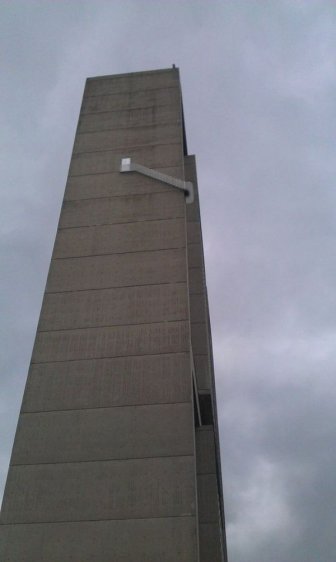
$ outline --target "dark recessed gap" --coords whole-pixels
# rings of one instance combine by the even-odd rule
[[[208,393],[200,393],[198,397],[199,399],[199,404],[201,417],[201,421],[202,425],[213,425],[214,421],[213,416],[213,412],[211,395]]]

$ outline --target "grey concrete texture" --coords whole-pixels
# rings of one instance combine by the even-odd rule
[[[155,284],[185,282],[187,277],[184,248],[177,249],[96,256],[86,257],[70,258],[59,260],[52,260],[48,276],[46,291],[51,292],[71,291],[80,290]]]
[[[209,353],[208,338],[207,328],[205,322],[199,323],[191,323],[191,338],[193,351],[194,355],[206,355]]]
[[[26,523],[80,521],[111,519],[127,519],[195,515],[195,489],[194,456],[185,457],[167,457],[110,461],[12,466],[8,478],[5,492],[1,523]]]
[[[179,90],[179,77],[178,70],[174,70],[169,68],[153,71],[139,72],[133,73],[87,78],[84,95],[86,96],[103,95],[114,93],[132,93],[136,91],[149,91],[153,88],[166,88],[173,87]]]
[[[189,268],[192,268],[197,267],[202,269],[204,268],[204,264],[202,252],[202,248],[201,244],[198,244],[188,243],[188,264]]]
[[[188,298],[186,282],[176,284],[165,284],[134,287],[127,287],[60,293],[47,293],[44,298],[41,314],[38,326],[38,331],[46,331],[92,327],[138,324],[147,324],[153,322],[184,320],[188,320]]]
[[[12,465],[109,460],[154,457],[185,456],[194,454],[193,439],[193,415],[191,402],[187,403],[133,406],[52,412],[21,414],[19,422],[11,461]]]
[[[81,111],[81,115],[88,114],[96,114],[102,112],[107,112],[125,110],[129,111],[151,107],[169,106],[179,108],[180,100],[180,94],[177,88],[171,87],[169,88],[155,88],[148,90],[137,90],[134,92],[130,92],[110,94],[101,94],[93,96],[84,96]],[[180,119],[180,111],[178,116]]]
[[[65,201],[84,199],[90,199],[102,197],[108,197],[130,195],[137,195],[143,193],[161,193],[164,191],[171,191],[171,186],[134,172],[121,174],[118,170],[120,166],[120,159],[119,157],[115,169],[108,173],[97,173],[68,177],[64,198]],[[183,179],[182,167],[179,166],[175,167],[157,168],[161,172],[176,178]]]
[[[4,562],[138,562],[193,562],[197,559],[196,542],[196,522],[194,516],[147,519],[74,522],[69,523],[4,525],[0,525],[0,559]],[[207,560],[213,561],[211,557]]]
[[[205,288],[205,284],[204,273],[203,268],[199,268],[195,267],[197,268],[189,268],[188,273],[189,290],[191,295],[196,294],[204,294]]]
[[[101,198],[86,200],[68,201],[64,202],[59,224],[59,228],[102,225],[151,220],[168,219],[176,218],[185,216],[185,208],[184,195],[182,191],[172,190],[159,193],[151,193],[119,197]]]
[[[218,490],[216,474],[198,474],[197,477],[198,501],[198,507],[199,523],[218,523],[219,519],[219,509]]]
[[[189,322],[178,321],[180,322],[166,322],[138,325],[95,328],[48,332],[37,333],[31,362],[36,363],[112,357],[123,357],[135,355],[151,355],[160,353],[189,352]]]
[[[79,119],[77,133],[83,133],[116,129],[129,128],[149,127],[153,125],[160,125],[172,124],[179,125],[181,131],[181,118],[178,103],[169,103],[171,104],[158,105],[148,104],[144,106],[131,109],[122,110],[104,111],[93,113],[82,113]],[[106,95],[101,100],[103,109]],[[95,99],[96,103],[99,100]]]
[[[68,410],[85,408],[106,408],[114,406],[187,402],[191,402],[191,387],[190,358],[188,353],[165,354],[137,356],[38,364],[31,365],[23,400],[22,412],[36,412],[58,410]]]
[[[196,428],[196,458],[197,474],[216,474],[216,455],[215,448],[214,431],[213,426],[203,426]]]
[[[142,147],[138,147],[116,148],[112,150],[74,154],[71,161],[69,172],[69,176],[77,176],[89,174],[107,173],[115,171],[114,159],[118,159],[120,162],[122,158],[128,157],[132,157],[134,161],[148,167],[156,169],[182,166],[181,147],[180,143],[172,144],[164,144]]]
[[[136,127],[124,128],[90,132],[77,134],[74,146],[74,154],[96,151],[115,149],[115,147],[121,147],[125,150],[127,147],[150,146],[163,144],[178,143],[181,135],[181,126],[177,123],[170,124],[154,125],[147,127]]]
[[[202,243],[202,239],[200,223],[197,221],[188,221],[187,224],[187,235],[188,243],[192,244],[193,243],[198,243],[198,244]]]
[[[215,523],[201,523],[199,526],[200,554],[200,562],[223,562],[223,557],[221,545],[221,535],[219,525]]]
[[[197,382],[199,390],[209,390],[211,387],[211,383],[209,365],[209,357],[207,353],[202,355],[198,353],[198,349],[196,347],[194,355],[194,360]]]
[[[205,297],[203,292],[198,294],[190,294],[190,319],[192,323],[197,322],[195,323],[202,322],[206,322],[207,318],[207,311]]]
[[[53,259],[62,258],[133,252],[172,249],[185,247],[185,222],[183,218],[165,220],[141,221],[131,223],[108,225],[94,226],[90,228],[82,227],[58,230],[53,253]]]

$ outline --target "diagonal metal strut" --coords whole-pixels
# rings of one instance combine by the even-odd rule
[[[131,158],[128,157],[121,160],[120,172],[136,172],[141,174],[152,178],[172,186],[177,189],[181,190],[185,193],[186,199],[186,203],[193,203],[194,199],[194,190],[192,182],[187,182],[162,173],[131,161]]]

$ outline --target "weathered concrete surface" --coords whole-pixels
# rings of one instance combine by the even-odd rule
[[[86,256],[143,251],[149,251],[176,248],[180,248],[185,246],[185,225],[183,217],[176,219],[142,221],[123,224],[105,225],[86,228],[88,227],[64,229],[60,230],[58,234],[53,253],[54,259],[62,258]]]
[[[154,145],[177,143],[179,139],[181,125],[178,123],[167,123],[162,125],[155,125],[143,127],[133,127],[107,130],[82,133],[77,135],[74,147],[74,154],[86,152],[106,150],[112,150],[116,147],[134,147],[145,146],[149,144]]]
[[[102,225],[141,221],[145,221],[183,217],[185,212],[184,208],[185,204],[183,192],[176,190],[172,190],[167,192],[148,194],[142,194],[122,197],[102,198],[88,200],[70,201],[64,202],[60,219],[59,228]]]
[[[194,356],[194,361],[197,378],[198,388],[200,390],[211,389],[211,384],[209,366],[209,358],[207,353],[202,355],[197,353]],[[196,352],[198,350],[195,348]]]
[[[123,357],[135,355],[143,355],[160,353],[189,352],[189,327],[187,322],[167,322],[127,326],[105,327],[49,332],[39,332],[36,337],[32,358],[33,363],[112,357]]]
[[[0,530],[0,559],[9,562],[180,562],[219,562],[219,520],[214,428],[200,428],[195,435],[190,346],[192,342],[198,389],[212,392],[208,314],[196,174],[194,157],[185,156],[179,75],[176,69],[89,79],[86,84],[62,210],[5,492]],[[131,157],[135,161],[178,178],[194,181],[196,196],[194,204],[186,206],[183,193],[136,173],[119,173],[121,157]]]
[[[117,111],[141,109],[151,107],[157,108],[161,106],[171,106],[179,120],[181,117],[179,110],[180,95],[176,88],[173,87],[169,88],[163,87],[161,88],[153,88],[146,90],[138,90],[135,92],[129,92],[104,94],[92,96],[84,96],[81,111],[82,115],[94,113]]]
[[[74,176],[69,176],[64,196],[64,201],[105,197],[132,195],[137,195],[143,193],[160,193],[164,191],[172,191],[168,184],[160,183],[153,179],[136,173],[126,174],[121,174],[117,169],[112,172]],[[173,168],[160,169],[160,171],[174,177],[180,177],[180,168]],[[118,163],[120,168],[120,159]]]
[[[196,429],[196,444],[197,462],[196,460],[198,474],[216,474],[215,446],[214,435],[214,431],[212,426],[204,426]]]
[[[119,146],[112,150],[105,150],[94,152],[88,152],[73,155],[70,167],[69,174],[73,176],[102,173],[106,173],[115,171],[115,163],[114,158],[120,160],[125,157],[132,157],[134,161],[151,168],[161,168],[176,167],[181,165],[181,147],[179,143],[171,144],[159,144],[148,147],[137,147],[129,146],[123,148]]]
[[[133,94],[138,91],[150,91],[151,89],[164,88],[166,89],[170,87],[179,88],[179,81],[178,74],[170,69],[159,69],[161,70],[132,73],[98,77],[88,78],[86,83],[85,96],[104,95],[112,93],[116,93]]]
[[[12,459],[12,464],[38,464],[43,463],[88,461],[193,455],[193,439],[192,406],[190,402],[182,404],[169,404],[134,406],[26,414],[20,417]]]
[[[195,516],[166,518],[96,521],[60,523],[26,524],[0,526],[0,559],[4,562],[109,562],[113,561],[118,562],[195,562],[197,558]],[[212,562],[216,559],[209,557],[208,561]]]
[[[22,412],[39,412],[43,411],[96,408],[105,408],[116,406],[186,402],[191,401],[191,385],[190,362],[188,353],[174,353],[169,354],[134,356],[37,364],[31,364],[22,407]]]
[[[182,282],[186,281],[185,256],[185,249],[164,250],[149,252],[140,252],[97,256],[73,258],[52,261],[49,273],[46,290],[48,292],[56,292],[131,286]]]
[[[199,474],[197,478],[198,494],[199,519],[200,523],[218,523],[218,516],[219,510],[218,495],[217,480],[215,474]]]
[[[103,111],[81,115],[78,126],[78,133],[83,133],[99,131],[113,130],[125,128],[133,128],[131,129],[169,124],[179,125],[179,134],[181,129],[181,123],[179,113],[174,105],[168,104],[155,106],[148,104],[147,106],[117,111],[112,111],[108,112],[104,111],[106,96],[100,98],[103,109]],[[97,102],[97,97],[95,97],[96,108]]]
[[[200,562],[223,562],[223,556],[221,544],[221,535],[219,526],[215,523],[201,523],[199,526],[200,550]]]
[[[146,324],[154,322],[182,320],[188,320],[188,299],[186,283],[165,284],[135,287],[126,287],[96,290],[46,294],[44,300],[38,327],[38,331],[46,331],[105,326],[111,326],[135,324]]]
[[[182,457],[173,457],[110,461],[12,466],[9,475],[5,492],[1,523],[19,523],[56,522],[113,519],[128,519],[195,515],[194,456]]]

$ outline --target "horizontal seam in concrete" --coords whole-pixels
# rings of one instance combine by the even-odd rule
[[[181,122],[173,120],[165,121],[159,123],[153,123],[149,125],[142,124],[138,125],[128,125],[123,127],[117,126],[119,127],[114,127],[94,130],[82,131],[78,130],[76,136],[78,137],[79,135],[100,134],[108,132],[115,131],[136,130],[141,129],[146,131],[152,128],[158,129],[162,127],[170,126],[175,125],[181,125]]]
[[[86,91],[84,94],[83,101],[88,98],[105,97],[123,95],[127,94],[132,96],[133,94],[137,94],[141,92],[145,92],[146,93],[148,92],[159,91],[176,90],[177,93],[179,93],[178,84],[177,84],[173,86],[164,86],[157,88],[144,88],[137,90],[129,90],[131,89],[121,91],[108,93],[104,94],[88,94]],[[176,100],[176,105],[178,102],[178,100]]]
[[[105,325],[87,326],[68,328],[62,328],[51,330],[41,330],[37,329],[37,333],[47,333],[64,332],[73,331],[86,330],[106,328],[115,328],[133,326],[150,325],[163,323],[166,324],[171,323],[186,322],[190,319],[186,318],[179,318],[171,320],[165,320],[149,322],[139,322],[128,324],[119,324]]]
[[[60,230],[70,229],[81,228],[86,228],[104,226],[109,226],[125,224],[131,224],[147,222],[152,222],[160,220],[171,220],[184,218],[184,215],[181,214],[181,215],[170,217],[167,219],[141,219],[129,221],[120,222],[104,223],[94,223],[87,225],[69,226],[65,227],[59,226],[57,230],[57,232]],[[100,199],[106,199],[105,197],[103,198],[97,198]]]
[[[78,259],[87,257],[89,258],[93,257],[97,257],[117,255],[125,255],[142,253],[143,254],[157,252],[177,250],[187,247],[184,245],[176,246],[160,248],[157,248],[145,250],[127,251],[121,252],[115,251],[117,252],[110,252],[101,254],[95,253],[97,254],[86,254],[70,256],[60,257],[53,257],[52,260],[55,261],[70,259]],[[164,282],[160,284],[165,284]]]
[[[156,191],[152,191],[137,193],[128,193],[120,194],[112,195],[114,194],[104,196],[96,197],[87,197],[75,199],[69,199],[65,197],[63,201],[85,201],[95,199],[99,200],[100,199],[104,199],[109,198],[111,199],[123,197],[132,197],[140,195],[150,195],[170,192],[172,189],[172,187],[167,187],[161,182],[160,184],[161,190],[157,192]],[[169,219],[152,219],[155,220],[171,220]],[[152,181],[158,181],[152,178],[151,178]],[[99,174],[93,174],[96,175],[101,175]],[[121,222],[117,224],[122,224]],[[83,176],[78,176],[81,177]]]
[[[92,357],[84,358],[67,359],[47,361],[40,361],[36,362],[32,360],[30,365],[38,365],[60,363],[64,363],[78,361],[91,361],[109,359],[114,359],[132,357],[151,357],[165,355],[169,355],[190,354],[189,346],[188,348],[174,352],[169,352],[165,351],[161,353],[156,353],[138,354],[140,353],[130,354],[129,352],[125,355],[100,356],[96,356]],[[208,354],[200,354],[203,356],[208,357]]]
[[[19,464],[15,464],[10,463],[10,467],[17,466],[15,467],[31,466],[50,465],[50,466],[63,464],[65,465],[74,464],[72,465],[85,464],[106,463],[121,463],[126,461],[143,460],[149,460],[165,458],[165,459],[170,458],[174,459],[177,458],[187,458],[195,456],[192,452],[187,454],[163,455],[159,456],[137,457],[118,458],[106,459],[96,459],[92,460],[53,462],[36,463],[26,464],[25,463]]]
[[[114,148],[105,148],[93,150],[86,150],[77,152],[73,152],[71,162],[75,160],[73,157],[82,154],[95,154],[104,152],[108,153],[117,154],[121,151],[123,153],[128,150],[132,151],[139,148],[151,148],[159,146],[166,147],[172,146],[181,147],[181,142],[174,142],[164,143],[160,142],[154,143],[147,142],[147,143],[133,145],[121,145]]]
[[[68,182],[70,177],[86,177],[90,176],[105,175],[118,174],[121,172],[117,171],[107,171],[103,172],[96,172],[80,174],[73,174],[69,172],[68,177]],[[173,165],[169,166],[159,165],[161,166],[154,168],[158,171],[163,169],[166,170],[173,168],[175,169],[178,168],[182,168],[182,165]],[[112,152],[110,151],[105,151],[108,152]],[[155,181],[157,180],[152,180]]]
[[[45,291],[45,294],[53,294],[74,293],[96,291],[101,291],[113,289],[124,289],[140,287],[160,286],[163,285],[179,285],[186,284],[186,281],[173,281],[175,282],[161,283],[151,283],[145,284],[129,285],[113,286],[83,289],[72,289],[60,291]],[[74,259],[72,258],[63,258],[66,259]],[[86,255],[82,257],[87,257]],[[204,293],[199,293],[202,294]]]
[[[180,216],[178,217],[158,218],[142,220],[142,221],[136,220],[138,221],[129,221],[114,223],[110,223],[107,225],[99,225],[95,226],[93,225],[88,225],[68,227],[63,227],[57,229],[59,230],[64,230],[76,228],[88,229],[91,228],[97,228],[97,226],[119,226],[125,224],[131,224],[141,222],[155,222],[159,223],[163,222],[174,221],[178,219],[184,223],[184,216]],[[105,199],[111,199],[115,197],[125,197],[125,195],[117,196],[105,196],[99,197],[87,198],[76,200],[70,200],[73,201],[91,201],[92,199],[96,200]],[[153,192],[150,193],[143,193],[143,195],[152,195]],[[171,191],[169,189],[164,192]],[[156,194],[158,192],[154,192]]]
[[[98,522],[121,521],[128,521],[147,520],[164,519],[187,518],[196,518],[196,513],[191,513],[192,514],[171,515],[151,517],[143,517],[123,518],[101,519],[93,519],[71,520],[43,521],[24,522],[12,523],[0,523],[1,527],[10,526],[35,525],[54,525],[68,523],[79,523]]]
[[[163,191],[138,193],[133,193],[129,194],[129,193],[114,195],[109,195],[97,197],[92,197],[85,199],[80,199],[79,201],[91,200],[99,199],[97,200],[106,199],[127,198],[131,200],[137,197],[145,197],[149,195],[152,196],[157,197],[161,195],[161,193],[177,193],[176,189],[171,187],[166,189],[164,186]],[[163,220],[169,220],[169,218],[162,219],[158,218],[150,220],[156,220],[158,221]],[[159,180],[153,180],[159,182],[160,184]]]
[[[196,456],[192,453],[173,454],[154,456],[128,457],[122,458],[107,458],[95,459],[72,461],[54,461],[34,463],[10,463],[10,467],[42,466],[67,465],[71,464],[75,465],[92,463],[93,464],[107,462],[121,462],[137,460],[159,459],[176,458],[186,458]]]
[[[158,356],[161,358],[162,355],[165,355],[167,357],[178,355],[188,355],[189,351],[185,351],[169,352],[165,351],[167,352],[157,353],[134,355],[132,356],[133,358],[146,356],[147,357],[154,357],[154,358]],[[98,357],[93,360],[115,359],[114,358],[116,357],[106,357],[104,358]],[[87,359],[76,359],[77,362],[87,361]],[[53,364],[55,362],[53,361],[49,361],[45,363]],[[123,357],[125,356],[120,356]],[[46,376],[48,375],[43,375]]]
[[[139,403],[137,404],[118,404],[110,406],[102,406],[86,408],[72,408],[66,409],[48,410],[26,411],[21,410],[20,415],[42,414],[46,414],[60,412],[80,411],[103,410],[111,410],[117,408],[121,408],[125,407],[127,408],[131,407],[138,408],[151,406],[155,406],[159,407],[163,405],[188,404],[192,401],[181,400],[183,401],[165,402]]]
[[[104,114],[102,113],[109,114],[121,113],[123,112],[129,114],[130,111],[142,110],[151,109],[172,108],[172,107],[176,109],[175,104],[168,103],[162,104],[157,104],[153,103],[149,105],[144,105],[134,106],[130,108],[124,108],[114,109],[99,111],[86,112],[81,112],[80,118],[82,119],[87,115],[94,115],[97,113]],[[178,123],[181,123],[180,119],[178,119]],[[103,96],[98,97],[105,97],[105,95],[101,95]],[[90,97],[96,97],[94,96],[87,96]]]

